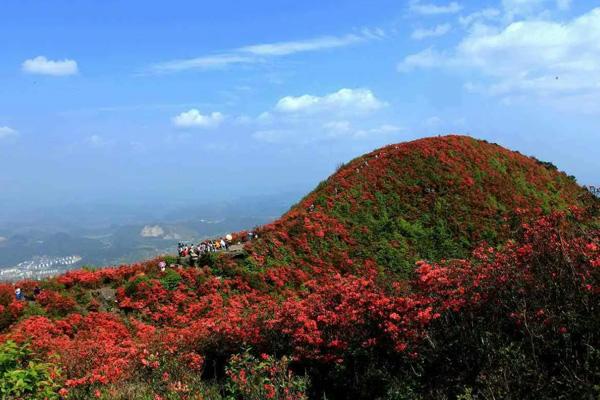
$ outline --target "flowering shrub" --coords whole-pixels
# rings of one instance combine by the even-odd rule
[[[435,297],[433,305],[443,315],[428,328],[430,348],[425,353],[424,373],[431,378],[438,374],[470,386],[478,393],[492,391],[496,397],[536,398],[554,398],[566,393],[575,398],[583,398],[597,395],[600,353],[597,349],[600,342],[600,317],[592,311],[600,304],[600,270],[597,266],[599,232],[580,236],[579,227],[569,226],[565,215],[555,214],[524,226],[524,239],[519,243],[511,242],[501,252],[485,246],[477,250],[470,261],[450,261],[443,264],[421,263],[417,271],[417,283],[421,291]],[[446,383],[442,391],[458,393],[463,389]],[[431,392],[440,391],[434,386],[435,379],[428,381]],[[585,364],[575,360],[588,360]],[[453,361],[449,365],[447,356]]]
[[[68,314],[74,310],[77,303],[71,298],[51,290],[44,290],[41,294],[36,297],[36,301],[42,306],[47,313],[54,315],[60,316],[64,316]]]

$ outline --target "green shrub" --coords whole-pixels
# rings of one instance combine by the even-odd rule
[[[23,318],[27,318],[33,316],[44,316],[47,314],[43,307],[38,303],[36,302],[29,302],[27,304],[23,310]]]
[[[176,271],[172,269],[168,269],[163,277],[160,281],[164,288],[168,290],[175,290],[178,286],[182,278],[181,277]]]
[[[231,400],[241,399],[250,400],[261,400],[268,399],[289,400],[293,399],[298,400],[307,399],[306,392],[308,385],[308,378],[296,376],[289,370],[289,359],[285,357],[279,359],[263,354],[260,359],[253,356],[247,349],[245,352],[232,357],[226,369],[227,379],[225,385],[226,399]]]
[[[52,364],[39,362],[35,360],[27,346],[20,346],[10,340],[0,345],[0,394],[2,399],[59,399],[57,392],[60,387],[53,377],[59,375],[60,371]]]

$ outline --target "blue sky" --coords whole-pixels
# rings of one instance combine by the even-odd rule
[[[0,207],[11,208],[83,202],[184,203],[267,193],[307,191],[334,171],[338,164],[383,145],[437,134],[462,133],[489,140],[552,162],[585,184],[599,184],[600,158],[600,7],[599,2],[558,0],[451,1],[434,0],[304,1],[130,1],[2,0],[0,12]]]

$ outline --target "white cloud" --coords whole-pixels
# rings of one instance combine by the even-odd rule
[[[432,37],[437,37],[442,36],[448,33],[451,29],[451,25],[446,23],[447,24],[439,24],[432,28],[428,29],[422,29],[422,28],[414,30],[411,35],[411,39],[412,38],[416,40],[419,40]]]
[[[190,109],[189,111],[183,112],[172,119],[173,124],[178,127],[182,127],[187,128],[191,127],[206,128],[214,128],[218,126],[222,123],[224,119],[224,115],[219,112],[213,112],[209,114],[204,115],[200,113],[197,109]]]
[[[462,10],[462,6],[458,3],[454,1],[444,5],[440,5],[428,3],[423,3],[419,0],[411,0],[409,4],[409,10],[414,13],[424,15],[452,14],[458,12]]]
[[[78,73],[78,66],[76,61],[68,59],[54,61],[50,60],[43,56],[40,56],[24,61],[22,65],[22,70],[27,73],[34,74],[61,76],[73,75]]]
[[[406,56],[397,66],[398,71],[403,72],[407,72],[419,68],[430,68],[438,66],[442,66],[445,61],[444,57],[439,53],[432,48],[428,48],[426,49],[414,54]]]
[[[263,62],[268,58],[284,56],[304,52],[310,52],[343,47],[371,40],[381,39],[385,37],[385,32],[379,28],[363,28],[359,33],[340,36],[323,36],[302,40],[255,44],[241,47],[215,54],[188,59],[175,60],[153,65],[148,68],[148,73],[168,73],[196,69],[212,69],[225,67],[238,64],[251,64]]]
[[[504,27],[474,30],[466,35],[452,52],[442,53],[429,49],[406,57],[398,66],[401,71],[417,68],[445,67],[475,70],[482,75],[482,83],[471,82],[467,85],[472,89],[481,88],[493,95],[525,94],[548,97],[552,96],[597,93],[600,97],[600,7],[566,22],[556,22],[545,20],[525,20],[513,22]]]
[[[296,112],[306,110],[310,108],[314,108],[318,105],[322,98],[315,96],[309,95],[296,96],[298,97],[291,96],[287,96],[279,100],[275,108],[277,111],[286,112]]]
[[[552,91],[575,89],[597,88],[600,76],[600,7],[567,23],[544,21],[521,21],[512,23],[500,32],[476,36],[468,36],[458,45],[456,57],[459,63],[476,68],[487,74],[500,79],[498,83],[503,86],[521,86],[525,88],[544,87]]]
[[[287,96],[280,99],[275,106],[275,110],[282,113],[291,113],[304,112],[308,113],[325,112],[370,112],[384,107],[386,103],[376,98],[372,91],[368,89],[355,89],[343,88],[336,92],[321,96],[308,95],[296,96]]]
[[[15,130],[9,127],[5,126],[0,126],[0,140],[5,138],[14,137],[18,135],[18,132]]]
[[[383,114],[379,111],[388,105],[370,90],[365,88],[352,89],[344,88],[322,96],[307,94],[299,96],[286,96],[280,99],[271,110],[259,114],[251,123],[256,127],[251,137],[258,141],[269,143],[308,144],[336,140],[382,140],[384,136],[401,131],[397,126],[382,120]]]

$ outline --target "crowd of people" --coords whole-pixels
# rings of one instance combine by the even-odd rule
[[[178,245],[178,256],[179,260],[188,260],[191,265],[196,265],[200,257],[206,254],[222,251],[227,251],[233,243],[233,236],[229,234],[224,237],[213,240],[206,240],[196,244],[187,244],[180,242]],[[249,232],[246,237],[242,238],[243,241],[250,241],[258,237],[254,232]]]
[[[229,246],[229,243],[223,239],[220,239],[212,241],[204,241],[196,245],[192,244],[187,245],[183,243],[179,243],[178,248],[178,255],[181,257],[193,256],[195,254],[200,255],[221,250],[227,250]]]

